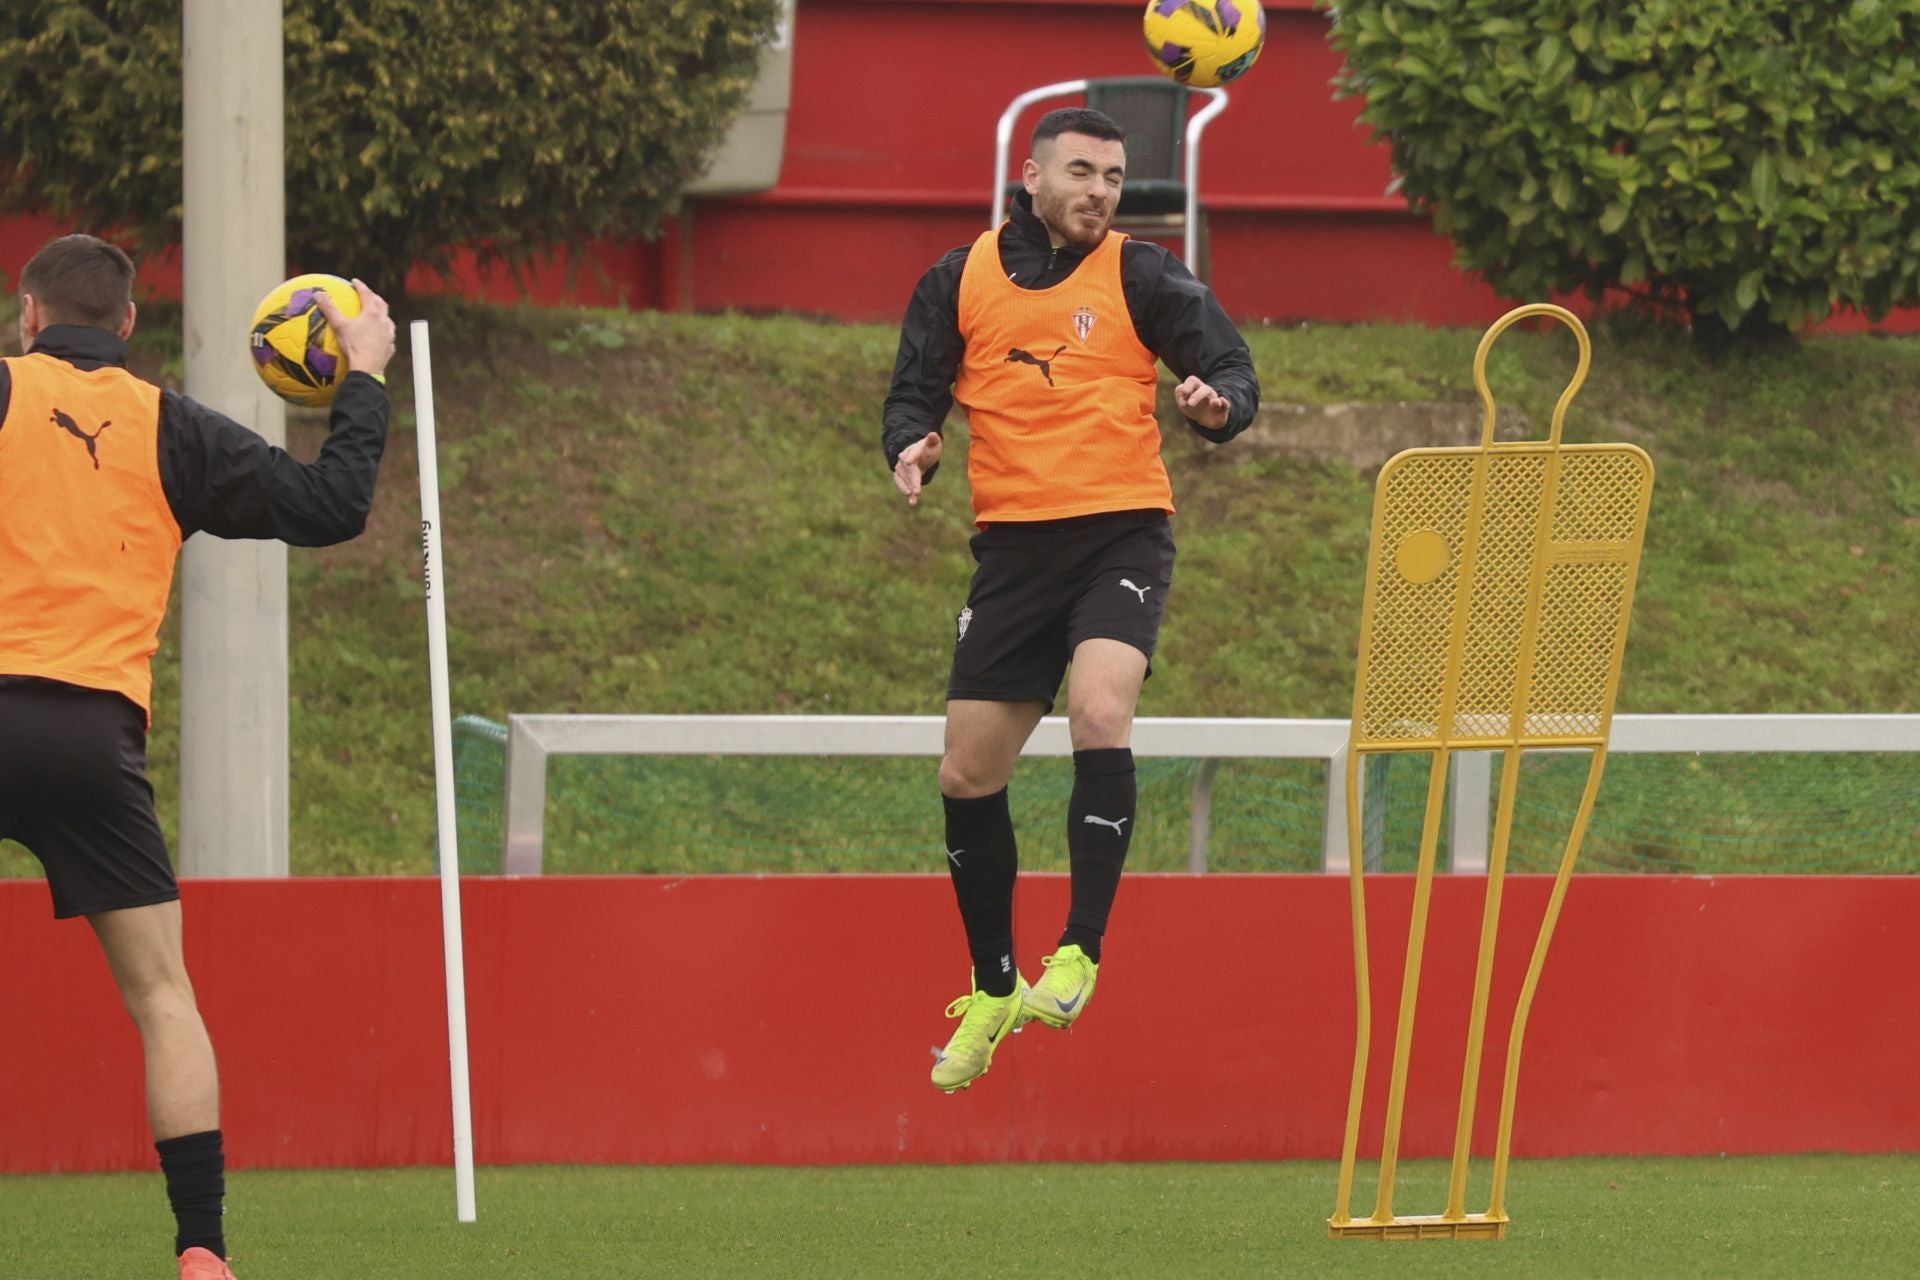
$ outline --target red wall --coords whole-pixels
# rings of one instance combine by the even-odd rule
[[[776,189],[758,196],[695,201],[657,243],[589,246],[589,266],[571,281],[559,265],[535,274],[536,299],[704,310],[795,311],[852,320],[897,322],[916,279],[940,253],[972,239],[985,224],[996,118],[1015,94],[1063,79],[1150,73],[1139,32],[1137,0],[802,0],[794,31],[793,91],[784,167]],[[1209,208],[1216,290],[1230,313],[1246,320],[1410,320],[1433,324],[1484,325],[1508,308],[1488,287],[1452,269],[1452,247],[1385,190],[1391,178],[1389,151],[1369,143],[1354,100],[1334,101],[1329,84],[1339,66],[1312,0],[1267,0],[1269,41],[1254,71],[1228,88],[1233,102],[1206,133],[1201,186]],[[0,219],[0,270],[12,275],[51,230],[50,222]],[[498,300],[519,296],[510,277],[482,274],[468,258],[459,268],[462,289]],[[150,283],[164,297],[178,290],[178,268],[162,263]],[[1920,330],[1920,312],[1904,312],[1877,327],[1894,331]],[[1854,316],[1826,327],[1851,332],[1868,327]],[[1015,130],[1018,142],[1045,107],[1035,107]],[[295,264],[351,273],[353,264]]]
[[[480,1162],[787,1163],[1323,1158],[1338,1154],[1354,1024],[1345,881],[1323,877],[1141,876],[1123,882],[1097,1007],[1071,1034],[1031,1026],[972,1090],[949,1098],[927,1084],[928,1048],[949,1034],[940,1010],[965,982],[961,937],[945,876],[470,879],[465,886],[476,1147]],[[1920,1022],[1883,979],[1910,971],[1920,880],[1885,878],[1705,879],[1597,876],[1575,882],[1532,1019],[1515,1136],[1518,1155],[1920,1150]],[[364,1166],[445,1162],[451,1133],[436,886],[430,879],[191,883],[186,889],[188,957],[221,1058],[230,1154],[239,1166]],[[0,1173],[149,1168],[137,1044],[85,925],[52,923],[43,884],[0,882],[0,1022],[9,1033],[0,1061]],[[1405,1152],[1436,1154],[1449,1147],[1480,881],[1444,879],[1436,897]],[[1017,925],[1030,975],[1066,909],[1063,878],[1024,879]],[[1514,879],[1497,994],[1508,1006],[1546,881]],[[1410,881],[1383,877],[1370,890],[1377,935],[1406,910]],[[1489,1147],[1503,1034],[1492,1037],[1479,1141]],[[1380,991],[1397,989],[1397,938],[1374,948]],[[1392,1000],[1381,996],[1375,1077],[1386,1069]]]
[[[1148,74],[1135,0],[1074,0],[986,5],[935,0],[802,0],[795,35],[794,90],[785,163],[777,189],[763,196],[699,204],[693,213],[694,305],[814,310],[849,318],[896,321],[916,280],[938,255],[973,238],[986,225],[995,121],[1013,96],[1040,85],[1071,78]],[[1450,269],[1451,248],[1384,191],[1391,177],[1386,151],[1365,145],[1354,101],[1333,102],[1328,84],[1340,63],[1325,41],[1325,19],[1305,0],[1268,0],[1269,38],[1258,66],[1230,88],[1231,106],[1208,128],[1202,154],[1202,189],[1209,207],[1216,286],[1227,309],[1241,317],[1344,319],[1420,318],[1435,322],[1478,322],[1503,311],[1491,294]],[[1068,101],[1032,107],[1014,131],[1017,147],[1043,111]],[[929,74],[929,67],[964,65],[967,74]]]

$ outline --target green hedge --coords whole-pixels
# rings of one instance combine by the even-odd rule
[[[367,0],[350,6],[289,2],[285,5],[287,242],[291,266],[353,273],[396,293],[411,262],[445,263],[452,248],[468,244],[513,263],[583,237],[650,235],[745,103],[779,0],[705,0],[697,5],[604,0],[583,4],[446,4],[438,0]],[[83,230],[115,229],[144,251],[177,241],[181,211],[181,10],[176,0],[15,0],[0,13],[0,211],[49,211]]]
[[[1649,0],[1628,6],[1605,0],[1339,0],[1331,38],[1347,59],[1338,86],[1367,99],[1361,119],[1391,145],[1404,193],[1456,245],[1458,262],[1515,298],[1620,285],[1685,306],[1694,320],[1735,330],[1801,326],[1844,304],[1874,316],[1920,299],[1920,151],[1920,5],[1904,0]]]

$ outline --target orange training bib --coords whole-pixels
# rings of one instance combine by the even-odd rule
[[[158,463],[159,389],[116,367],[82,371],[53,356],[30,354],[6,360],[13,381],[9,406],[0,430],[0,674],[38,676],[123,694],[151,714],[151,661],[166,608],[181,535],[160,483]]]
[[[960,284],[958,314],[967,352],[955,384],[956,399],[967,409],[970,427],[969,474],[976,522],[1035,521],[1134,509],[1174,510],[1154,411],[1157,377],[1155,356],[1137,338],[1121,285],[1121,248],[1128,237],[1112,231],[1067,279],[1047,289],[1025,290],[1006,278],[998,252],[998,229],[982,234],[969,253]]]

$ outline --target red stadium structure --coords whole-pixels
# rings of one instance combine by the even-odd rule
[[[896,322],[919,275],[940,253],[971,240],[986,223],[996,119],[1017,93],[1062,79],[1146,74],[1137,0],[799,0],[785,158],[776,187],[758,195],[694,200],[655,243],[591,245],[573,279],[559,262],[532,276],[534,299],[690,310],[789,311],[855,321]],[[1227,310],[1240,321],[1410,321],[1434,325],[1484,326],[1508,308],[1485,284],[1451,267],[1452,247],[1388,191],[1391,156],[1357,124],[1358,102],[1333,99],[1330,82],[1339,65],[1313,0],[1266,0],[1270,38],[1256,68],[1230,86],[1231,106],[1206,133],[1200,185],[1209,220],[1215,286]],[[0,220],[0,270],[12,275],[50,234],[81,228],[42,219]],[[468,261],[455,279],[462,292],[502,299],[518,297],[518,285],[503,275],[483,275]],[[178,293],[178,266],[151,264],[147,283],[163,297]],[[1895,314],[1877,328],[1899,332],[1920,328],[1920,311]],[[1825,327],[1848,332],[1868,327],[1859,317],[1840,317]],[[351,271],[351,264],[293,263],[299,270]]]

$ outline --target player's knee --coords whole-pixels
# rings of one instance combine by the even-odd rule
[[[948,752],[942,759],[939,772],[939,783],[942,794],[955,799],[969,799],[993,794],[1007,785],[1007,778],[999,775],[999,771],[986,766],[982,762]]]
[[[1116,701],[1092,699],[1084,706],[1075,708],[1070,718],[1072,744],[1075,750],[1093,750],[1122,747],[1129,743],[1132,720],[1131,708]]]
[[[143,1032],[187,1021],[197,1021],[199,1017],[194,992],[184,973],[168,973],[123,983],[122,996],[130,1015]]]

